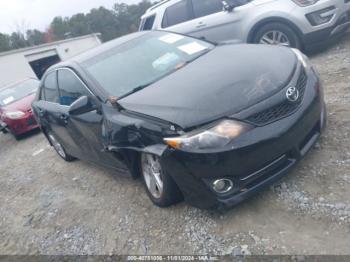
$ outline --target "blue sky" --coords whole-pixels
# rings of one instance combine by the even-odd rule
[[[70,16],[79,12],[88,12],[91,8],[102,6],[109,8],[111,8],[115,2],[124,2],[130,4],[140,2],[140,0],[0,0],[0,32],[5,33],[10,33],[19,29],[24,30],[36,28],[44,31],[55,16]]]

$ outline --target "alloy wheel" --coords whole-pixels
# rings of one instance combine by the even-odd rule
[[[273,30],[275,31],[269,31],[264,34],[260,39],[259,43],[262,44],[276,45],[287,46],[291,46],[291,45],[290,41],[286,34],[282,33],[284,32]]]
[[[149,154],[143,154],[142,157],[141,161],[142,167],[142,172],[144,177],[145,183],[149,192],[153,197],[157,199],[161,198],[163,193],[164,187],[164,183],[163,183],[161,166],[159,160],[159,158],[153,155]]]

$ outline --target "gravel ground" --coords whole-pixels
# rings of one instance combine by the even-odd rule
[[[167,209],[160,209],[154,206],[145,194],[141,181],[124,177],[102,168],[80,161],[66,163],[57,156],[40,133],[33,134],[17,142],[9,135],[0,135],[0,254],[62,254],[66,255],[81,254],[230,254],[350,254],[350,105],[350,33],[343,40],[321,53],[312,56],[312,61],[317,67],[323,78],[329,114],[329,126],[321,140],[296,169],[281,181],[252,199],[233,209],[222,213],[198,210],[183,203]]]

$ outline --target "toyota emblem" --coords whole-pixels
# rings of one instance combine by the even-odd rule
[[[286,95],[287,99],[291,102],[296,102],[299,98],[299,92],[297,88],[295,87],[289,87],[286,93]]]

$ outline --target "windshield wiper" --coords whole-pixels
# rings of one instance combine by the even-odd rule
[[[145,88],[156,82],[165,77],[171,74],[187,65],[195,60],[200,57],[212,50],[213,49],[207,49],[203,50],[197,57],[191,60],[187,60],[178,67],[175,67],[174,70],[169,71],[168,73],[156,79],[150,83],[138,86],[125,94],[119,97],[118,96],[118,100],[122,99]]]
[[[153,83],[154,82],[150,83],[138,86],[139,87],[134,88],[130,91],[123,95],[119,97],[118,96],[118,100],[122,99],[128,96],[141,90],[147,87]]]

